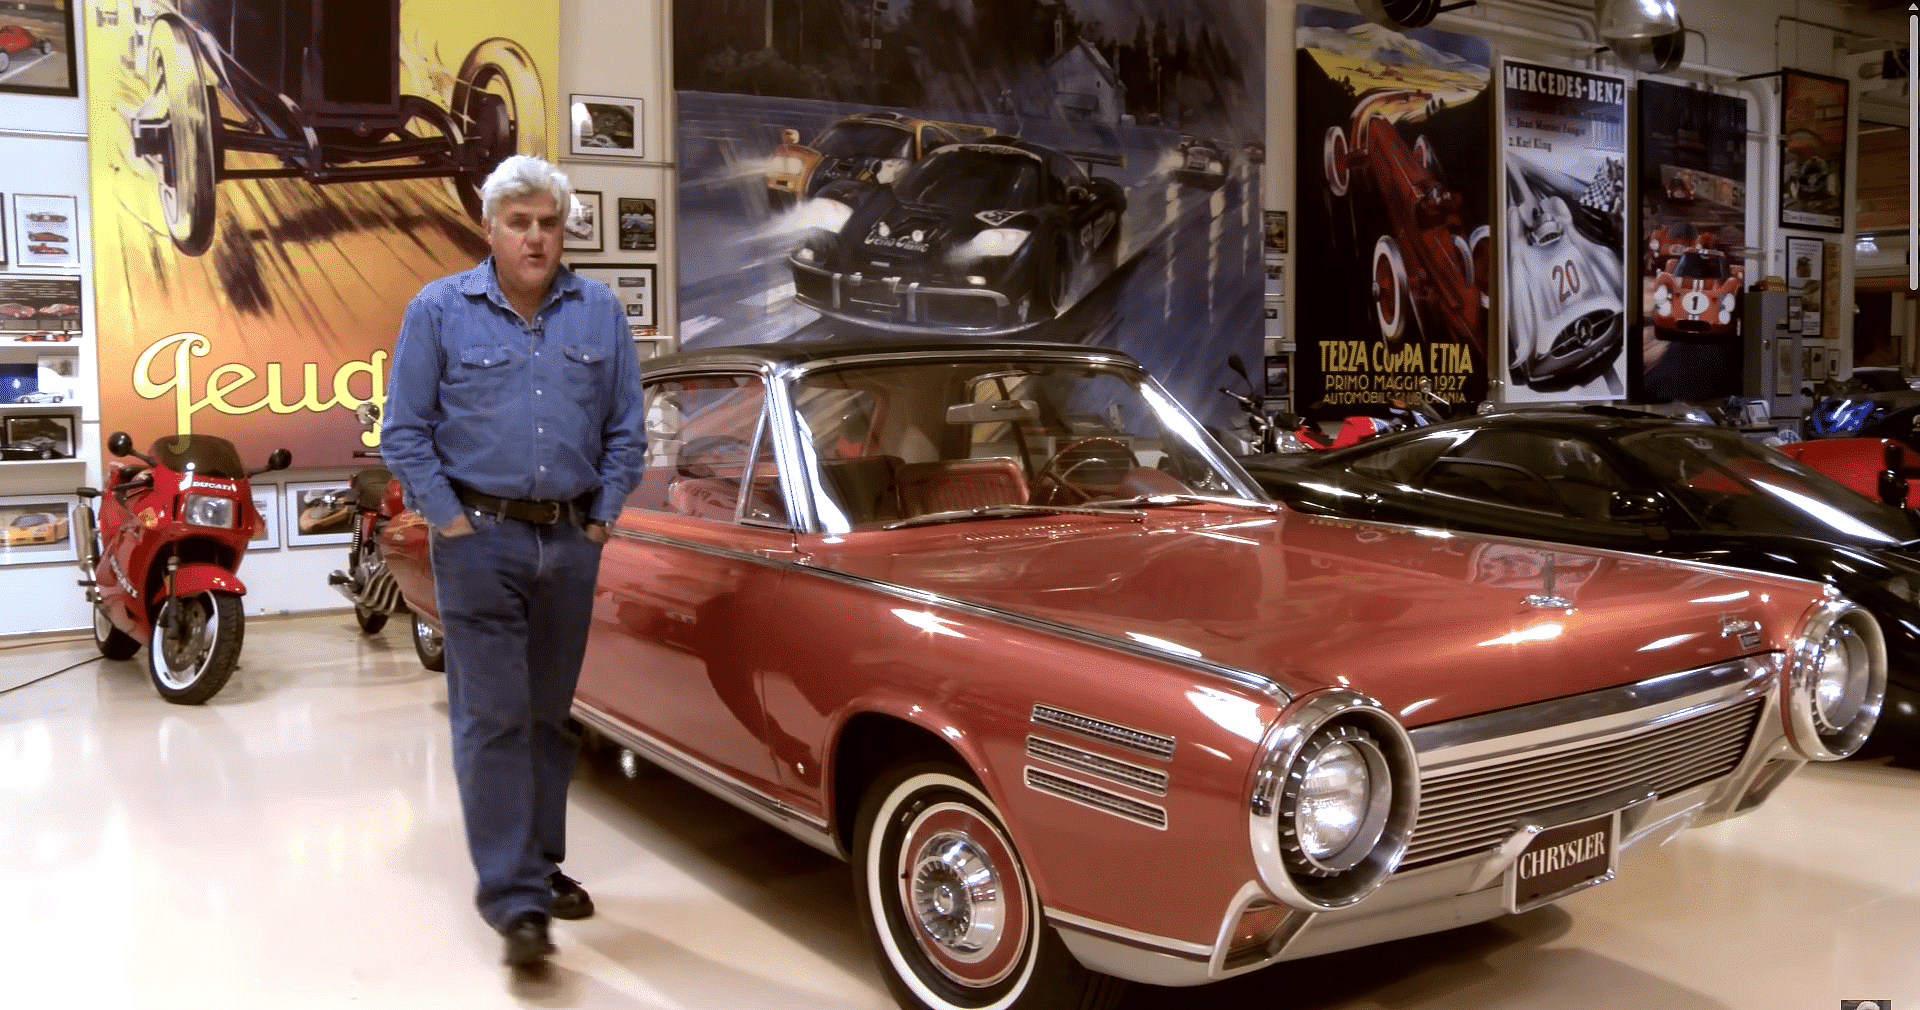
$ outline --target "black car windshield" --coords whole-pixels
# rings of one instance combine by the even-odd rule
[[[1727,275],[1727,263],[1724,256],[1711,256],[1697,252],[1691,251],[1682,254],[1673,272],[1674,276],[1694,278],[1725,279]]]
[[[180,473],[190,472],[202,476],[236,479],[247,477],[246,469],[232,443],[221,437],[203,434],[165,436],[153,444],[151,453],[159,464]]]
[[[816,140],[815,149],[828,156],[839,157],[905,158],[910,156],[911,134],[897,127],[872,123],[842,122],[826,129]]]
[[[1868,498],[1818,472],[1730,431],[1704,426],[1632,434],[1619,440],[1619,446],[1659,476],[1664,487],[1707,528],[1794,535],[1872,545],[1904,544],[1920,536],[1907,513]]]
[[[941,206],[965,213],[986,210],[1027,208],[1037,203],[1040,191],[1040,161],[1024,154],[975,149],[949,149],[937,152],[918,163],[895,183],[895,194],[903,202]]]
[[[1094,503],[1145,495],[1202,495],[1235,498],[1261,498],[1245,474],[1210,446],[1194,419],[1132,367],[1102,362],[991,359],[935,360],[819,370],[796,380],[790,391],[802,448],[815,475],[815,510],[828,533],[868,530],[946,513],[1009,517]]]

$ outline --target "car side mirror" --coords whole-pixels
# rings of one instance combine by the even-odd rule
[[[109,436],[107,446],[109,452],[116,457],[124,457],[134,455],[134,447],[130,436],[123,431],[116,431]]]
[[[1608,504],[1608,519],[1619,522],[1655,525],[1666,521],[1665,502],[1663,496],[1655,492],[1625,491],[1616,491],[1611,494]]]

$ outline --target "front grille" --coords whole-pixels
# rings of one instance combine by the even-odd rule
[[[1524,817],[1640,785],[1660,795],[1675,793],[1732,772],[1744,757],[1765,701],[1755,699],[1631,735],[1568,750],[1539,755],[1524,753],[1505,763],[1422,777],[1419,815],[1402,870],[1441,862],[1495,847],[1508,838]]]

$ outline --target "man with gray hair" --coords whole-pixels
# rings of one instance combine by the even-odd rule
[[[492,256],[474,268],[428,283],[406,309],[393,360],[381,446],[384,462],[401,479],[413,508],[432,524],[431,554],[444,637],[453,756],[481,917],[504,937],[506,963],[528,967],[552,953],[547,917],[581,918],[593,913],[588,893],[557,868],[564,857],[567,792],[578,743],[568,712],[584,652],[602,544],[640,470],[643,438],[638,360],[620,304],[604,285],[578,276],[559,263],[562,228],[572,189],[563,173],[541,159],[515,155],[503,161],[482,186],[483,219]]]

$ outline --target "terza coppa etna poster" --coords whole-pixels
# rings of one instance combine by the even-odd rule
[[[1488,180],[1490,47],[1485,40],[1433,30],[1390,31],[1353,14],[1303,6],[1297,9],[1298,153],[1299,288],[1296,399],[1312,417],[1315,405],[1341,414],[1406,398],[1425,381],[1436,395],[1455,403],[1484,399],[1487,392],[1487,325],[1490,258]]]
[[[1505,336],[1508,377],[1507,399],[1525,402],[1620,398],[1626,396],[1625,327],[1625,214],[1626,82],[1620,78],[1502,60],[1503,157],[1505,184]]]
[[[1259,174],[1264,157],[1264,11],[1258,0],[1194,0],[1144,5],[1127,0],[753,0],[676,0],[674,10],[680,214],[678,333],[684,346],[868,336],[1054,340],[1117,348],[1141,360],[1174,394],[1212,423],[1227,424],[1235,407],[1216,387],[1241,382],[1226,366],[1228,354],[1260,360],[1264,279]]]
[[[1641,333],[1628,345],[1639,352],[1635,399],[1657,402],[1722,398],[1739,392],[1743,366],[1738,297],[1745,281],[1746,163],[1747,102],[1742,98],[1652,81],[1640,83],[1638,163],[1641,247],[1638,266],[1642,291]]]

